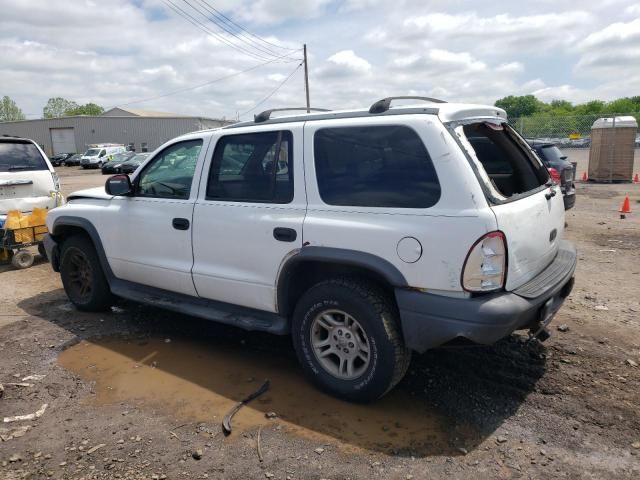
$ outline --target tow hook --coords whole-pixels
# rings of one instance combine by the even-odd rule
[[[548,329],[544,326],[540,326],[537,330],[531,329],[529,332],[529,337],[527,343],[533,342],[536,338],[541,344],[551,337],[551,334]]]

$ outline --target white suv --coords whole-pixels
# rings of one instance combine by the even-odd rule
[[[18,210],[24,213],[30,213],[34,207],[52,209],[65,201],[60,191],[60,183],[52,165],[43,151],[33,140],[5,135],[0,137],[0,229],[7,213],[12,210]],[[0,233],[0,244],[2,239]]]
[[[562,195],[526,142],[507,124],[505,112],[497,107],[446,103],[430,99],[425,104],[390,107],[394,97],[378,101],[368,110],[322,112],[272,118],[272,111],[261,113],[253,121],[181,136],[160,147],[132,176],[112,176],[104,188],[88,190],[71,195],[67,205],[50,213],[45,244],[54,269],[60,272],[69,299],[81,310],[100,310],[109,306],[117,296],[249,329],[291,335],[302,368],[317,385],[339,397],[368,402],[388,392],[406,373],[412,351],[421,352],[460,338],[483,344],[492,343],[519,329],[530,329],[532,336],[546,337],[545,327],[571,291],[576,261],[575,247],[563,240],[564,212]]]

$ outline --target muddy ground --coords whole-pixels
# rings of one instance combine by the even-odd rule
[[[38,419],[0,424],[0,479],[35,478],[254,479],[589,478],[640,478],[640,202],[640,185],[590,185],[579,185],[577,207],[568,214],[567,236],[578,244],[579,256],[575,290],[552,324],[553,337],[543,344],[525,344],[518,335],[491,347],[441,349],[414,356],[408,375],[390,395],[370,406],[343,403],[316,391],[303,378],[289,339],[249,333],[125,301],[105,314],[80,313],[69,304],[58,277],[43,260],[23,272],[0,266],[0,381],[5,387],[0,403],[0,417],[34,413],[48,405]],[[271,390],[235,416],[232,436],[224,437],[219,426],[223,416],[236,401],[257,389],[266,377],[271,380]],[[74,168],[59,168],[67,191],[103,183],[104,176]],[[622,221],[617,214],[623,195],[630,195],[635,213]],[[258,435],[263,462],[258,458]]]

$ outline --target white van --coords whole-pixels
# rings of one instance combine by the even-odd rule
[[[4,136],[0,138],[0,229],[9,210],[18,210],[24,213],[30,213],[34,207],[51,209],[63,203],[59,180],[50,162],[39,146],[32,140],[23,138]]]
[[[101,168],[103,164],[109,161],[109,157],[118,153],[122,153],[126,151],[125,145],[109,144],[92,145],[83,155],[81,158],[80,163],[83,169],[92,168]]]

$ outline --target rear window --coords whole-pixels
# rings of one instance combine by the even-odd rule
[[[15,171],[38,170],[48,170],[48,167],[38,148],[33,143],[22,143],[0,142],[0,172]]]
[[[545,183],[549,178],[546,170],[524,145],[523,141],[506,125],[497,125],[492,123],[485,122],[466,125],[463,127],[464,133],[495,190],[503,196],[508,197],[528,192],[536,189]]]
[[[554,146],[548,146],[540,148],[540,150],[547,161],[551,163],[559,163],[567,159],[567,158],[561,151],[558,147]]]
[[[398,208],[427,208],[435,205],[440,197],[440,185],[430,157],[425,146],[414,130],[404,126],[368,126],[358,127],[326,128],[316,132],[314,140],[314,156],[319,192],[323,201],[328,205]]]

